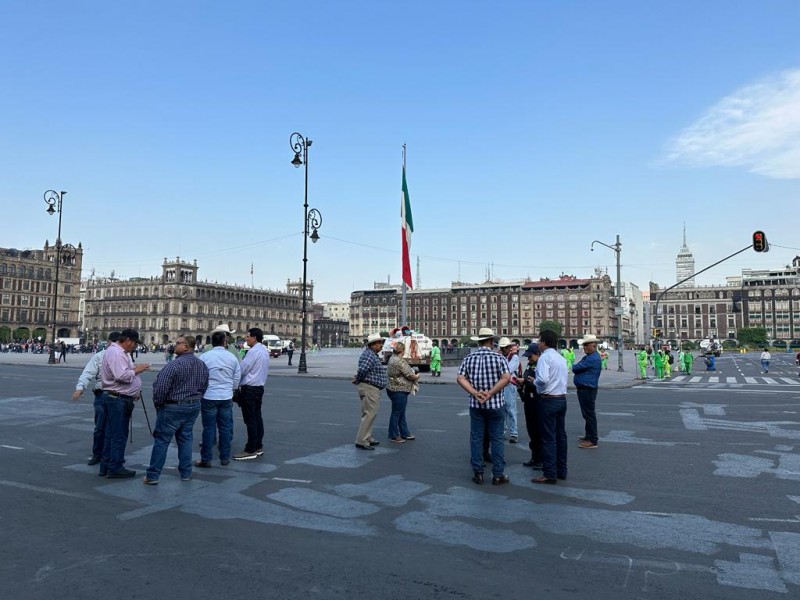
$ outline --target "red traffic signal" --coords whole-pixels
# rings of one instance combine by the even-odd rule
[[[757,252],[767,252],[769,248],[766,236],[763,231],[755,231],[752,236],[752,241],[753,249]]]

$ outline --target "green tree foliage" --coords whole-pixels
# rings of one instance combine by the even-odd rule
[[[740,328],[737,333],[738,341],[742,344],[753,346],[764,346],[767,342],[767,333],[765,328],[761,327],[751,327],[749,328]]]
[[[563,330],[563,326],[560,322],[551,320],[547,320],[543,321],[539,324],[539,331],[547,330],[551,330],[555,332],[560,339]]]

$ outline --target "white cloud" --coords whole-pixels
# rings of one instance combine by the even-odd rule
[[[783,179],[800,179],[800,69],[785,71],[775,76],[741,88],[715,105],[702,117],[669,142],[666,149],[666,161],[693,166],[739,166],[768,177]]]

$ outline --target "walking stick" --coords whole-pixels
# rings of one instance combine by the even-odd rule
[[[140,396],[141,402],[149,431],[152,438],[153,433],[149,420],[149,417],[146,409],[146,405],[144,399]]]

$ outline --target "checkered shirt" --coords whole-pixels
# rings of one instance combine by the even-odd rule
[[[510,373],[507,360],[500,354],[493,351],[486,347],[480,347],[469,354],[465,357],[457,373],[466,377],[477,391],[489,391],[505,373]],[[498,409],[504,406],[503,390],[491,397],[482,405],[474,396],[470,395],[469,406],[473,408],[483,408]]]

